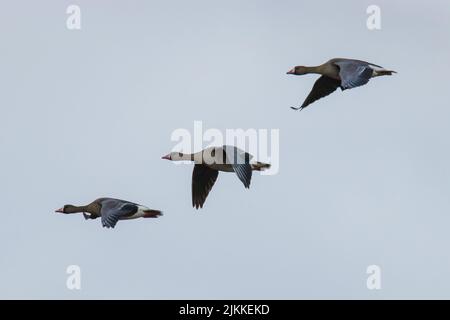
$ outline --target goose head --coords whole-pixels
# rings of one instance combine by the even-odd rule
[[[162,159],[173,161],[182,161],[191,160],[191,159],[190,155],[185,154],[181,152],[172,152],[162,157]]]
[[[287,74],[299,75],[303,75],[309,73],[309,70],[304,66],[295,66],[295,67],[288,71]]]
[[[76,207],[72,205],[68,204],[69,205],[65,205],[61,208],[54,211],[57,213],[65,213],[63,214],[75,213]]]

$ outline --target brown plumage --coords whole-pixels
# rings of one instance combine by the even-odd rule
[[[340,87],[343,90],[354,88],[366,84],[370,78],[385,75],[391,75],[396,72],[391,70],[387,70],[380,66],[365,61],[352,59],[336,58],[328,61],[321,65],[312,67],[301,66],[297,66],[290,70],[287,74],[299,75],[310,74],[320,74],[321,76],[315,83],[311,91],[303,103],[300,107],[291,107],[295,110],[301,110],[317,100],[330,94]]]
[[[67,214],[82,213],[85,219],[95,219],[101,217],[103,226],[109,228],[114,228],[118,220],[133,219],[142,217],[145,218],[156,218],[162,215],[162,211],[150,209],[144,206],[131,202],[123,200],[111,198],[98,198],[89,204],[82,206],[67,205],[55,211],[55,212]],[[85,214],[89,212],[89,215]]]

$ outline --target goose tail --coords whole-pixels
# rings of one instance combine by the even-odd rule
[[[379,75],[391,75],[398,72],[394,71],[395,70],[382,70],[378,72],[381,74]]]
[[[391,75],[395,73],[397,73],[397,72],[393,70],[379,69],[378,70],[374,70],[374,72],[373,77],[389,75]]]
[[[157,218],[163,215],[162,211],[149,209],[150,210],[145,210],[143,211],[144,213],[143,217],[146,218]]]
[[[262,171],[270,168],[271,166],[270,164],[259,162],[254,163],[256,164],[252,164],[252,169],[256,171]]]

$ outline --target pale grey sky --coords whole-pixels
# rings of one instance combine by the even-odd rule
[[[447,1],[239,1],[182,0],[162,1],[18,1],[1,1],[0,20],[2,62],[0,66],[0,117],[2,220],[0,227],[0,298],[189,298],[289,298],[450,298],[450,197],[450,116],[449,99],[450,13]],[[202,211],[191,208],[191,166],[176,166],[159,158],[172,149],[171,133],[178,128],[192,129],[195,120],[203,121],[204,128],[256,128],[280,130],[280,170],[278,176],[254,176],[250,190],[246,190],[233,174],[221,174]],[[316,76],[290,77],[285,72],[295,65],[316,65],[334,57],[359,58],[399,71],[395,76],[373,79],[367,86],[333,94],[298,113],[288,108],[304,100],[315,80]],[[84,204],[100,196],[118,197],[163,210],[165,215],[158,220],[146,219],[119,222],[114,230],[103,229],[99,221],[85,221],[81,215],[62,216],[52,211],[67,203]],[[66,7],[72,3],[81,6],[82,30],[70,32],[66,27]],[[82,290],[73,292],[66,288],[66,268],[73,263],[82,269]],[[371,291],[366,288],[366,268],[374,263],[382,268],[382,290]],[[381,7],[382,30],[370,32],[366,27],[366,8],[373,3]]]

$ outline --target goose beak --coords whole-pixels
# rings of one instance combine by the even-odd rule
[[[57,213],[63,213],[64,212],[63,209],[65,208],[61,208],[54,211]]]
[[[171,160],[170,154],[163,156],[162,159],[169,160]]]
[[[293,68],[286,73],[288,74],[295,74],[295,68]]]

